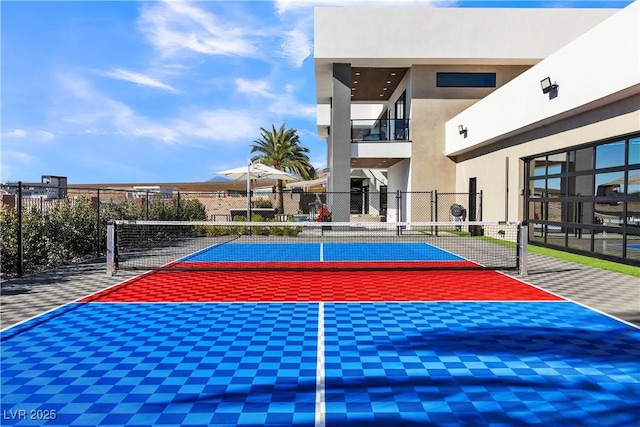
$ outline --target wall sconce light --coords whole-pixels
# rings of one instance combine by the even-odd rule
[[[540,81],[543,94],[546,94],[558,88],[558,84],[554,82],[555,83],[552,83],[550,77],[548,77]]]
[[[467,127],[466,129],[463,125],[459,125],[458,128],[459,133],[460,135],[464,135],[465,139],[467,136]]]

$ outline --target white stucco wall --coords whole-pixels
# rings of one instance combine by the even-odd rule
[[[457,155],[489,143],[499,138],[546,124],[586,110],[595,108],[636,93],[640,90],[640,3],[634,2],[522,74],[450,120],[446,124],[446,155]],[[556,96],[542,93],[540,81],[548,76],[559,85]],[[464,125],[468,131],[466,139],[458,133],[458,125]]]
[[[543,59],[613,14],[618,9],[569,9],[547,8],[536,9],[514,8],[432,8],[428,7],[360,8],[345,7],[341,8],[316,8],[314,12],[314,50],[317,103],[328,103],[331,95],[331,63],[350,63],[354,66],[380,67],[384,66],[407,67],[417,64],[457,64],[532,65]]]
[[[406,192],[411,190],[409,186],[409,181],[411,161],[408,159],[397,163],[388,169],[387,173],[388,185],[387,190],[390,195],[398,191]],[[387,217],[387,222],[393,222],[397,220],[398,212],[395,199],[391,200],[388,200]],[[404,205],[400,207],[403,215],[399,220],[403,221],[411,220],[406,215],[410,210],[410,206],[407,206],[406,196],[403,200]]]

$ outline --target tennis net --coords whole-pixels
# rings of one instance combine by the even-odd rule
[[[107,240],[107,270],[111,275],[117,270],[311,270],[377,270],[486,269],[511,270],[521,268],[520,262],[523,255],[520,246],[521,223],[515,222],[379,222],[374,223],[270,222],[116,221],[109,224]]]

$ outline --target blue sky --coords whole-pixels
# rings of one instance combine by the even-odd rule
[[[38,182],[41,175],[66,175],[71,183],[172,182],[204,182],[218,171],[246,164],[252,142],[260,136],[260,128],[283,124],[297,129],[302,144],[310,150],[311,162],[318,168],[326,167],[326,144],[316,136],[315,87],[313,68],[313,7],[327,5],[396,5],[400,2],[360,0],[280,1],[145,1],[139,2],[117,1],[4,1],[0,1],[1,27],[1,182],[17,181]],[[524,1],[459,2],[445,4],[451,7],[623,7],[631,1],[591,1],[554,2]],[[415,0],[404,4],[433,6],[434,2]]]

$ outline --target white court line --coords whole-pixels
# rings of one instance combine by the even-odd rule
[[[320,242],[320,252],[319,254],[320,262],[323,262],[324,260],[324,242]]]
[[[318,302],[318,331],[316,371],[316,388],[315,411],[315,427],[324,427],[326,422],[325,413],[326,413],[325,390],[325,353],[324,330],[324,302]]]

